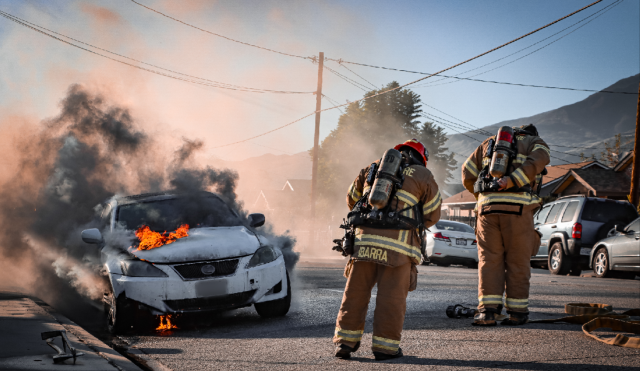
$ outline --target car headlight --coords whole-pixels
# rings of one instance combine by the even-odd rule
[[[277,259],[278,255],[276,251],[270,246],[265,246],[260,248],[256,251],[247,265],[247,268],[249,268],[264,264],[269,263]]]
[[[122,271],[124,276],[141,277],[168,277],[168,275],[153,265],[149,263],[138,260],[124,260],[120,262]]]

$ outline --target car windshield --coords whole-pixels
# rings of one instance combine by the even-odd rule
[[[178,198],[122,205],[118,209],[116,219],[118,223],[127,229],[134,230],[144,225],[149,226],[151,230],[159,232],[176,230],[181,225],[188,224],[190,228],[203,227],[238,226],[242,225],[240,218],[220,199],[216,197],[182,197]]]
[[[441,221],[440,221],[436,223],[436,228],[439,230],[452,231],[472,233],[475,233],[474,229],[468,225],[460,223]]]
[[[584,220],[605,223],[614,220],[619,220],[629,222],[638,217],[638,214],[633,206],[629,203],[620,203],[612,201],[598,201],[589,199],[586,203],[582,216],[583,221]]]

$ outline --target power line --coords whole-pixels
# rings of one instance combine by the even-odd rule
[[[324,98],[331,104],[335,107],[336,107],[340,104],[338,102],[329,97],[325,94],[323,93],[322,97]],[[344,111],[340,108],[336,108],[343,114],[344,114]]]
[[[485,52],[437,72],[397,87],[382,91],[372,95],[366,96],[351,103],[353,103],[360,102],[369,99],[401,89],[452,69],[479,58],[529,36],[565,19],[586,9],[602,1],[603,0],[597,0],[597,1],[552,22],[535,30],[528,33]],[[240,141],[230,143],[212,148],[219,148],[232,145],[260,137],[289,126],[317,113],[348,105],[350,103],[346,103],[341,105],[329,108],[322,109],[315,111],[296,120],[268,131]]]
[[[612,3],[589,16],[574,24],[551,36],[540,41],[543,41],[569,28],[574,26],[583,21],[603,11],[603,13],[590,20],[584,24],[571,31],[555,40],[548,43],[537,49],[514,60],[501,65],[483,72],[470,76],[468,77],[473,77],[485,74],[487,73],[506,66],[518,61],[539,51],[551,45],[577,31],[581,28],[585,26],[601,16],[618,5],[623,1],[621,0],[617,0],[616,2]],[[461,80],[452,81],[433,85],[436,81],[434,81],[430,84],[425,84],[421,86],[429,86],[431,87],[444,85],[458,82]],[[456,76],[472,71],[472,69],[468,71],[464,72],[457,75]],[[474,69],[473,70],[483,67],[481,66]],[[528,47],[538,44],[532,44],[532,45]],[[575,88],[570,90],[576,90]],[[521,51],[525,49],[519,50]],[[510,54],[512,55],[516,53]],[[493,63],[498,61],[494,61]],[[485,66],[489,64],[484,65]]]
[[[373,89],[378,89],[378,87],[377,87],[369,81],[352,70],[347,67],[343,64],[340,64],[340,66],[346,69],[352,73],[356,76],[358,77],[369,84],[369,85],[373,87]]]
[[[460,77],[457,75],[443,75],[437,72],[437,76],[449,79],[462,80],[487,83],[516,86],[527,87],[550,89],[574,91],[616,94],[637,95],[637,92],[621,92],[604,90],[584,89],[563,87],[542,85],[515,83],[499,81],[479,79],[475,79],[470,77]],[[409,73],[427,75],[431,75],[430,73],[424,72],[401,69],[373,65],[348,61],[341,59],[335,59],[329,58],[327,59],[341,64],[350,64],[373,68],[395,71]],[[603,11],[607,12],[614,6],[620,5],[621,1],[616,1],[608,6],[553,35],[516,52],[492,62],[479,67],[480,68],[508,57],[539,43],[589,18]],[[459,73],[462,74],[474,70],[474,69]],[[443,79],[432,81],[434,82],[441,81]],[[426,85],[419,85],[415,87],[421,87]],[[595,18],[597,18],[605,13],[602,13]],[[594,18],[586,24],[596,19]],[[526,55],[525,56],[532,54],[533,52]],[[551,43],[544,46],[551,45]],[[560,40],[558,39],[552,42]]]
[[[234,39],[217,33],[206,30],[191,24],[185,22],[170,16],[155,9],[142,4],[134,0],[130,0],[134,3],[149,10],[161,15],[172,20],[180,23],[187,26],[198,30],[233,42],[267,51],[287,56],[303,59],[315,59],[315,57],[307,57],[284,52],[252,44]]]
[[[365,86],[345,76],[325,65],[323,65],[324,69],[325,69],[342,79],[352,85],[356,87],[365,92],[369,89]]]
[[[74,47],[116,62],[148,72],[177,80],[205,86],[230,90],[258,93],[300,94],[313,94],[313,92],[283,91],[279,90],[261,89],[229,84],[189,75],[157,66],[115,53],[107,50],[55,32],[12,15],[0,10],[0,16],[35,31],[54,39]],[[58,35],[108,53],[172,73],[188,77],[188,78],[177,76],[146,68],[111,57],[86,48],[55,36],[42,30],[45,30]]]

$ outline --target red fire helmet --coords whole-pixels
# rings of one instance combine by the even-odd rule
[[[427,163],[429,156],[428,152],[425,146],[420,142],[416,139],[412,139],[405,142],[394,147],[394,149],[399,150],[403,147],[409,147],[414,149],[420,153],[423,157],[425,164]]]

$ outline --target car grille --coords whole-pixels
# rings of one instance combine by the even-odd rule
[[[193,263],[189,264],[173,265],[174,270],[185,280],[190,280],[203,279],[230,275],[235,273],[238,265],[239,259],[233,259],[231,260],[227,260]],[[215,271],[211,274],[206,274],[202,272],[202,266],[210,265],[214,267]]]
[[[165,300],[164,303],[171,309],[176,312],[187,311],[210,311],[230,309],[236,308],[248,305],[256,290],[244,292],[217,297],[200,298],[177,300]]]

